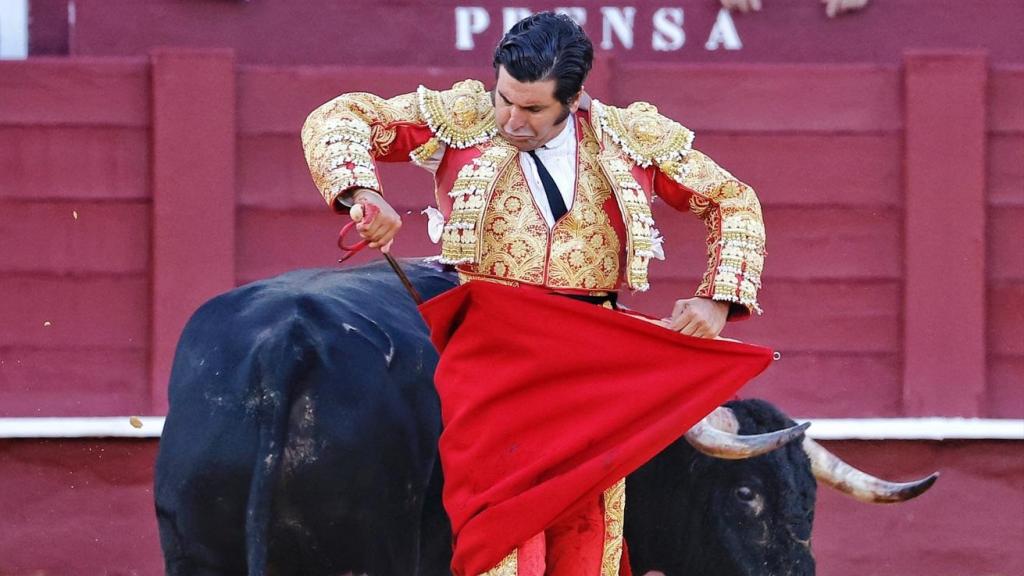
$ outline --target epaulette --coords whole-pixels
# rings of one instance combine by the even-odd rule
[[[417,91],[421,113],[437,139],[454,148],[467,148],[486,141],[497,133],[492,100],[481,82],[474,80],[464,80],[454,84],[450,90],[436,91],[428,89],[421,85]]]
[[[681,125],[659,114],[656,107],[646,102],[636,102],[624,109],[606,105],[594,100],[591,105],[594,124],[598,129],[598,137],[607,134],[636,163],[644,167],[678,159],[690,150],[694,136],[693,132]]]

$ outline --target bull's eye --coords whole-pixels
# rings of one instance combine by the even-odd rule
[[[735,492],[736,497],[741,501],[746,502],[751,502],[756,498],[755,494],[753,490],[746,486],[742,486],[737,488]]]

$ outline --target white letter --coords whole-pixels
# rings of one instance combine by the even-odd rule
[[[24,59],[28,57],[29,34],[29,5],[28,0],[9,0],[0,2],[0,59]]]
[[[685,44],[685,33],[682,26],[684,21],[684,12],[682,8],[671,8],[665,7],[657,10],[653,17],[654,33],[652,37],[652,48],[656,51],[672,51],[680,49]]]
[[[716,50],[720,45],[724,45],[725,49],[730,50],[738,50],[742,48],[742,43],[728,9],[723,8],[719,10],[714,26],[711,31],[707,42],[704,47],[708,50]]]
[[[633,45],[633,26],[636,9],[635,7],[626,7],[621,9],[613,7],[602,7],[601,10],[603,17],[603,29],[601,45],[602,49],[613,49],[612,34],[613,30],[623,46],[627,49],[631,49]]]
[[[459,50],[472,50],[475,46],[473,35],[478,34],[486,30],[490,23],[490,18],[486,9],[481,7],[455,7],[456,31],[456,38],[455,47]]]
[[[503,34],[508,32],[512,27],[521,20],[531,15],[533,13],[527,8],[503,8]]]
[[[561,8],[556,8],[554,12],[561,14],[566,14],[576,22],[581,27],[585,27],[587,16],[586,8],[580,7],[563,7]]]

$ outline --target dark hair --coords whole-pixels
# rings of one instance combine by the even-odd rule
[[[500,66],[504,66],[507,72],[519,82],[534,82],[553,78],[556,82],[554,97],[565,106],[578,94],[592,65],[593,57],[593,45],[583,30],[568,15],[549,12],[541,12],[530,16],[516,23],[502,39],[495,50],[493,65],[497,74]]]

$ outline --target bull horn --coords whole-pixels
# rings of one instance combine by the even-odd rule
[[[894,503],[901,502],[917,497],[929,489],[940,475],[937,471],[925,478],[911,482],[899,483],[886,481],[867,474],[851,466],[813,440],[805,437],[803,441],[803,449],[811,461],[813,474],[817,480],[860,501],[870,503]]]
[[[691,428],[683,437],[698,451],[709,456],[722,459],[735,460],[755,457],[774,450],[801,436],[811,423],[806,423],[781,430],[757,435],[737,435],[739,426],[735,416],[729,408],[719,407]]]

